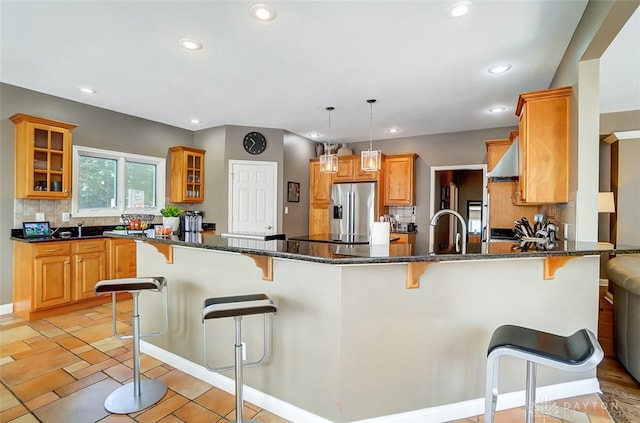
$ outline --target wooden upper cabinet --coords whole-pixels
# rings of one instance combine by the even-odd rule
[[[368,181],[378,181],[380,172],[372,171],[363,171],[361,168],[361,159],[360,155],[351,155],[347,156],[339,156],[338,161],[338,169],[337,173],[333,174],[332,179],[334,183]]]
[[[77,125],[42,118],[23,114],[16,114],[10,118],[15,125],[15,198],[66,199],[71,197],[71,147],[72,143],[71,132]]]
[[[171,189],[170,198],[172,202],[190,202],[195,203],[204,201],[204,160],[205,150],[182,146],[170,147],[171,173]]]
[[[384,206],[392,205],[405,206],[415,205],[415,160],[418,156],[414,154],[396,155],[386,156],[383,167],[384,178]]]
[[[319,170],[319,161],[315,159],[310,162],[310,202],[313,204],[326,204],[330,203],[332,175],[327,173],[321,173]]]
[[[352,160],[350,156],[339,156],[338,159],[338,169],[336,173],[332,175],[332,182],[352,182],[355,178],[355,165],[354,160]]]
[[[570,105],[571,87],[562,88],[523,93],[519,97],[516,113],[519,118],[519,177],[517,193],[519,200],[529,204],[558,203],[564,203],[568,201],[569,178],[569,147]]]

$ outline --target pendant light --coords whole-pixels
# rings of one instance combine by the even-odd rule
[[[361,152],[361,169],[364,171],[380,171],[381,154],[381,150],[372,150],[372,116],[373,105],[376,101],[376,99],[368,99],[367,102],[370,106],[370,130],[369,149]]]
[[[337,154],[331,154],[331,113],[335,108],[332,106],[327,106],[326,109],[329,115],[328,134],[328,139],[327,150],[324,154],[320,156],[319,161],[320,169],[319,169],[321,173],[336,173],[338,170],[338,158]]]

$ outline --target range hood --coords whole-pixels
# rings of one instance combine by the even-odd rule
[[[491,172],[487,173],[487,177],[492,178],[494,182],[517,180],[519,175],[518,168],[518,147],[519,141],[517,137],[496,165]]]

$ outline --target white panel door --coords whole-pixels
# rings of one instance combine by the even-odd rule
[[[229,165],[230,197],[229,223],[230,233],[250,233],[271,234],[276,233],[277,227],[276,215],[277,193],[276,187],[277,163],[273,162],[243,161],[230,161]]]

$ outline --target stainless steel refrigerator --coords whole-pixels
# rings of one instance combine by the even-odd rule
[[[376,218],[375,214],[376,210],[376,197],[377,187],[375,182],[364,182],[360,183],[333,184],[332,188],[330,213],[331,217],[330,229],[332,234],[369,236],[371,231],[372,223]]]

